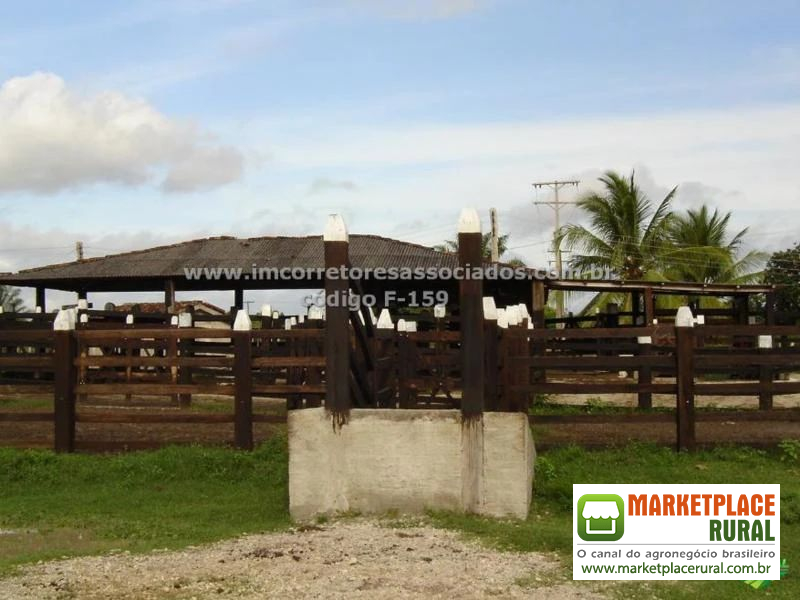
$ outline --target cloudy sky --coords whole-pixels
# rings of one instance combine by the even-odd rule
[[[460,207],[499,208],[501,230],[511,233],[512,252],[534,264],[547,264],[553,213],[532,203],[549,197],[532,189],[531,181],[581,178],[581,192],[592,188],[602,170],[636,171],[643,186],[654,198],[678,184],[680,207],[706,202],[734,212],[735,225],[751,227],[750,245],[772,250],[796,242],[800,223],[800,6],[797,1],[693,1],[353,0],[302,1],[184,0],[135,2],[32,0],[4,5],[0,28],[0,272],[74,258],[74,241],[83,240],[89,256],[204,236],[319,233],[329,212],[343,213],[352,232],[375,233],[427,244],[452,236]],[[567,221],[579,218],[574,209],[565,210]]]

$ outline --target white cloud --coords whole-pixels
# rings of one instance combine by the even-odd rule
[[[179,192],[213,188],[238,180],[242,176],[244,159],[237,149],[225,145],[190,123],[171,119],[145,101],[114,92],[105,92],[88,96],[73,92],[59,76],[47,73],[36,73],[29,76],[9,79],[0,88],[0,192],[25,191],[45,194],[97,183],[112,183],[134,186],[160,180],[164,191]]]

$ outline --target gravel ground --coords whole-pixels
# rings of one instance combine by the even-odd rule
[[[29,566],[15,576],[0,581],[0,599],[18,600],[117,599],[298,598],[364,598],[375,599],[420,598],[600,598],[592,589],[566,579],[555,558],[544,554],[499,552],[461,538],[457,533],[421,526],[395,528],[368,521],[347,521],[271,534],[253,535],[208,546],[190,548],[180,551],[157,551],[142,556],[125,553],[48,562]]]

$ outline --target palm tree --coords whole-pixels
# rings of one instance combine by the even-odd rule
[[[590,193],[579,200],[577,204],[589,217],[589,227],[568,223],[557,235],[557,243],[563,243],[566,249],[573,252],[570,262],[571,268],[582,271],[606,270],[623,280],[639,280],[647,278],[659,277],[662,264],[660,257],[668,238],[671,216],[670,205],[678,187],[673,188],[654,209],[652,203],[636,184],[633,171],[628,179],[613,171],[607,171],[599,180],[605,185],[605,193]]]
[[[24,308],[24,304],[22,300],[19,296],[19,289],[8,286],[0,286],[0,305],[5,311],[14,312],[21,312]]]
[[[706,204],[696,210],[688,210],[685,214],[675,215],[670,224],[669,241],[672,247],[665,250],[662,257],[666,264],[666,273],[669,279],[678,281],[708,283],[754,283],[760,280],[762,273],[760,268],[767,259],[767,255],[758,251],[750,251],[742,256],[742,243],[748,229],[746,228],[731,236],[728,231],[731,212],[721,214],[716,208],[712,213]]]
[[[434,245],[432,249],[442,252],[458,253],[458,239],[454,240],[445,240],[442,244]],[[491,232],[487,232],[482,235],[481,247],[482,255],[488,260],[491,256]],[[508,244],[509,234],[498,236],[498,256],[502,257],[508,249]],[[523,261],[517,258],[503,261],[510,265],[520,267],[525,266]]]

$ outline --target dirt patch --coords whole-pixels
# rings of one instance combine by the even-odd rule
[[[77,598],[95,600],[110,598],[164,599],[251,598],[365,598],[374,599],[417,598],[601,598],[590,586],[575,584],[561,576],[563,570],[555,558],[545,554],[499,552],[462,539],[457,533],[421,526],[398,529],[367,521],[346,521],[320,527],[305,527],[285,533],[254,535],[199,548],[142,555],[117,554],[52,562],[28,567],[19,575],[0,581],[0,599],[12,600]]]

